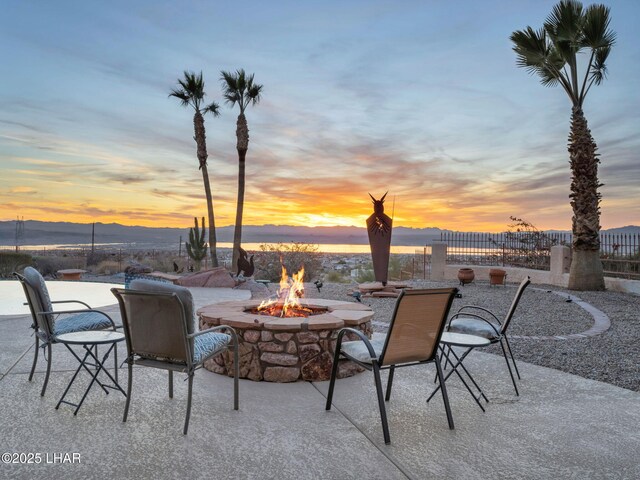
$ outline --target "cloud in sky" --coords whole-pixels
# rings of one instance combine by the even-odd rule
[[[188,1],[188,7],[170,1],[111,2],[86,4],[67,1],[36,4],[11,0],[4,3],[0,27],[0,50],[7,72],[0,98],[0,219],[25,218],[77,221],[103,221],[160,226],[186,226],[207,211],[193,138],[192,110],[182,108],[168,94],[184,70],[204,71],[208,99],[222,103],[218,72],[243,67],[265,85],[263,101],[247,113],[250,131],[245,214],[246,224],[361,225],[372,209],[368,191],[377,196],[389,190],[387,206],[393,208],[397,225],[487,230],[503,229],[513,214],[544,228],[570,228],[568,142],[570,104],[562,90],[545,88],[517,67],[508,37],[513,30],[541,25],[555,2],[466,1],[453,3],[412,1],[251,2],[242,5]],[[609,0],[618,41],[609,59],[609,79],[588,94],[585,112],[601,155],[602,221],[605,228],[640,222],[638,153],[640,149],[640,102],[635,91],[640,75],[635,19],[640,13],[640,3]],[[210,175],[218,226],[234,223],[237,181],[236,111],[223,106],[221,118],[206,117]]]

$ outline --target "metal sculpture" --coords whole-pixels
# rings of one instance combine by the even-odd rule
[[[388,192],[386,192],[378,201],[370,194],[369,194],[373,202],[374,212],[366,221],[368,234],[372,257],[375,280],[381,282],[385,286],[387,282],[390,252],[390,248],[392,228],[392,219],[384,213],[384,201]]]
[[[242,273],[244,277],[251,277],[254,273],[255,269],[254,262],[254,255],[248,256],[248,253],[241,247],[239,247],[239,254],[237,262],[237,274],[238,276]]]

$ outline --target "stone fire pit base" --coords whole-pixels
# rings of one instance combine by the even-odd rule
[[[373,311],[367,306],[357,303],[320,299],[300,299],[303,306],[326,308],[326,312],[306,318],[279,318],[250,313],[245,311],[258,306],[259,301],[223,302],[198,309],[200,328],[204,329],[222,324],[231,326],[237,331],[239,341],[240,377],[257,381],[281,382],[310,381],[322,381],[330,379],[337,334],[340,329],[346,326],[360,330],[370,338],[373,332],[371,322]],[[225,352],[205,362],[205,368],[218,374],[233,375],[233,356],[231,352]],[[349,377],[364,370],[356,363],[340,359],[338,378]],[[356,340],[355,335],[347,334],[347,339]]]

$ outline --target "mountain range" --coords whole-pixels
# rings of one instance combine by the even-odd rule
[[[314,227],[269,225],[243,226],[243,242],[248,243],[259,243],[298,242],[320,244],[368,244],[367,229],[353,226]],[[108,224],[95,223],[95,244],[112,243],[153,245],[157,248],[177,246],[182,236],[182,241],[187,241],[189,229],[171,228],[159,228],[136,226],[127,226],[115,223]],[[19,240],[19,245],[90,244],[92,239],[92,224],[86,224],[63,222],[47,222],[28,220],[23,222],[23,234]],[[423,228],[393,227],[392,245],[421,246],[439,240],[441,233],[450,231],[437,228]],[[0,246],[14,246],[16,242],[16,220],[12,221],[0,221]],[[232,242],[234,226],[216,228],[218,242]],[[614,234],[640,234],[640,226],[626,226],[602,231]]]

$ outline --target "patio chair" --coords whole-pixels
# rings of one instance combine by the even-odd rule
[[[461,333],[474,335],[484,337],[491,341],[491,344],[500,343],[502,350],[515,391],[517,396],[519,394],[516,382],[510,363],[509,358],[510,358],[517,376],[520,379],[518,368],[506,333],[521,298],[526,288],[531,282],[530,277],[528,276],[523,279],[518,288],[514,298],[504,320],[501,322],[496,315],[486,308],[472,305],[463,306],[451,319],[447,327],[447,331],[455,333]],[[445,370],[447,365],[445,362]],[[509,353],[507,356],[507,349]]]
[[[325,409],[330,411],[340,355],[373,372],[385,443],[389,445],[390,439],[385,404],[390,398],[395,368],[430,363],[435,363],[440,384],[449,427],[454,430],[454,425],[437,349],[453,299],[458,290],[454,287],[444,289],[427,289],[403,290],[397,300],[387,335],[374,334],[370,341],[362,331],[351,328],[344,328],[338,333],[333,365]],[[386,394],[383,398],[380,373],[382,369],[389,369],[389,373]],[[347,332],[359,337],[359,340],[342,342]]]
[[[127,420],[131,400],[133,373],[133,366],[137,365],[169,370],[169,398],[173,398],[173,372],[187,373],[188,379],[188,399],[183,434],[187,434],[191,410],[193,378],[196,370],[202,367],[206,360],[232,346],[234,355],[234,409],[238,410],[239,367],[238,342],[234,329],[224,325],[198,331],[191,292],[187,288],[171,284],[139,279],[132,281],[129,289],[111,288],[119,303],[124,326],[128,354],[125,361],[128,365],[128,377],[127,398],[122,422]],[[224,329],[228,333],[220,333]]]
[[[93,309],[86,303],[78,300],[63,300],[51,301],[45,281],[39,272],[33,267],[26,267],[21,275],[16,272],[12,273],[20,282],[23,288],[32,317],[32,327],[35,332],[35,339],[34,358],[28,380],[32,381],[38,359],[39,348],[46,348],[47,367],[44,381],[41,392],[41,397],[45,394],[50,376],[52,359],[52,345],[58,343],[57,336],[68,333],[91,330],[116,329],[116,325],[109,315],[101,311]],[[53,304],[67,304],[70,303],[82,304],[83,308],[77,309],[54,311]],[[115,376],[117,380],[117,348],[114,353]],[[65,316],[60,318],[60,314]]]

